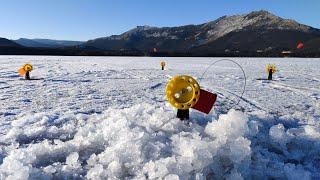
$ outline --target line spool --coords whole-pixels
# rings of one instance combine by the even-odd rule
[[[29,72],[33,70],[33,66],[30,64],[25,64],[23,67],[23,69],[27,72]]]
[[[196,104],[199,99],[200,95],[200,87],[198,83],[193,77],[185,75],[181,75],[179,76],[175,76],[168,81],[166,88],[166,96],[170,104],[174,107],[178,109],[184,110],[188,109],[192,107]]]

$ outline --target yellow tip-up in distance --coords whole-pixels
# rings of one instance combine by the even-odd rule
[[[274,74],[277,70],[276,66],[273,64],[268,64],[266,68],[266,72],[269,73],[271,69],[272,74],[273,72]]]
[[[166,88],[166,95],[167,99],[172,106],[178,109],[184,109],[182,110],[188,109],[192,107],[196,104],[199,99],[200,95],[200,87],[198,83],[193,77],[185,75],[178,75],[180,76],[175,76],[169,80],[167,85]]]
[[[166,64],[165,61],[161,61],[160,64],[163,68]]]

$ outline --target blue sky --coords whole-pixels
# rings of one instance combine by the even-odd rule
[[[159,1],[151,0],[1,0],[0,5],[0,37],[15,39],[22,37],[27,38],[44,38],[74,40],[86,40],[115,34],[119,34],[133,28],[138,25],[165,26],[173,26],[191,24],[200,24],[217,18],[224,15],[243,14],[255,10],[267,10],[281,17],[294,19],[301,23],[320,28],[320,0],[157,0]]]

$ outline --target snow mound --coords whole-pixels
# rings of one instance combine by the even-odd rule
[[[185,122],[175,118],[175,114],[169,106],[161,107],[145,103],[124,109],[110,108],[100,114],[87,115],[83,114],[66,114],[62,116],[47,113],[27,114],[11,122],[12,129],[0,138],[1,145],[0,154],[0,179],[50,179],[59,178],[102,179],[209,179],[259,179],[267,177],[277,179],[308,179],[320,177],[319,151],[320,147],[320,130],[316,126],[295,124],[292,119],[277,119],[261,114],[248,116],[241,112],[233,110],[216,118],[212,116],[203,123],[204,117],[192,112],[191,121]]]
[[[59,122],[67,117],[62,118],[42,113],[24,116],[12,122],[13,128],[1,141],[12,142],[10,146],[2,147],[2,153],[5,157],[0,167],[0,179],[10,178],[17,179],[52,178],[76,178],[99,179],[109,178],[150,179],[160,178],[169,179],[180,179],[214,177],[245,177],[247,173],[247,168],[250,164],[251,153],[250,140],[245,137],[249,131],[248,119],[243,113],[232,110],[227,114],[221,115],[218,120],[214,120],[203,126],[193,123],[183,122],[175,118],[171,109],[166,109],[148,104],[140,104],[127,109],[116,109],[110,108],[101,114],[88,116],[73,115],[63,126]],[[33,141],[25,145],[21,138],[25,140],[32,137]],[[52,137],[43,139],[40,137]],[[69,132],[69,137],[65,137]]]

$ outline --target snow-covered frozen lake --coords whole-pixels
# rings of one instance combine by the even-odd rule
[[[203,77],[202,74],[211,63],[224,58],[167,58],[145,57],[75,57],[41,56],[0,56],[0,179],[50,179],[54,178],[93,179],[181,179],[307,179],[320,179],[320,59],[292,58],[228,58],[236,61],[244,68],[247,78],[247,84],[245,94],[240,97],[244,79],[241,69],[227,61],[216,63]],[[200,80],[200,85],[207,90],[217,93],[218,99],[212,111],[208,116],[191,109],[189,122],[183,122],[175,118],[176,111],[167,102],[165,96],[165,87],[169,77],[179,74],[190,75]],[[24,63],[31,63],[34,68],[30,76],[39,80],[27,81],[18,75],[17,71]],[[274,76],[274,81],[256,80],[267,77],[265,66],[270,63],[275,64],[279,70]],[[161,71],[160,60],[165,60],[167,64],[165,71]]]

